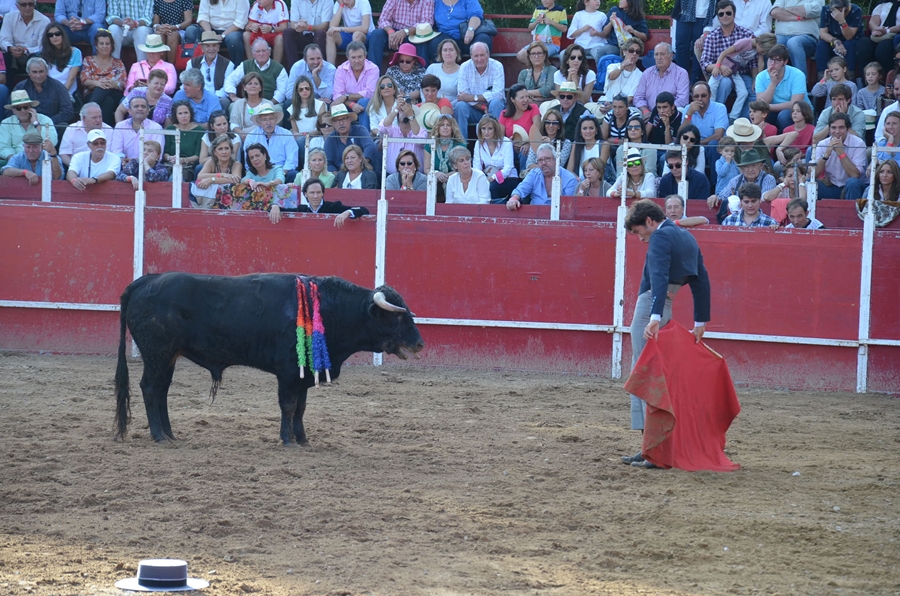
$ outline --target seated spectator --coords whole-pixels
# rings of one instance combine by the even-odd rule
[[[877,62],[871,62],[865,66],[864,73],[864,80],[866,86],[858,90],[854,97],[853,104],[863,110],[875,110],[879,113],[878,105],[884,94],[885,88],[881,83],[883,72],[882,66]]]
[[[436,75],[424,74],[420,87],[422,103],[431,103],[437,105],[441,114],[453,116],[453,105],[450,100],[440,95],[442,84],[441,80]]]
[[[776,35],[778,44],[785,46],[790,56],[790,65],[807,72],[807,58],[815,57],[816,43],[819,38],[818,24],[820,13],[824,13],[823,2],[812,3],[805,0],[777,0],[771,11],[771,15],[774,21],[774,31]]]
[[[680,227],[690,228],[709,224],[708,217],[700,216],[685,217],[685,201],[679,194],[672,194],[667,196],[664,204],[665,208],[666,217],[674,222]]]
[[[531,145],[526,165],[526,171],[537,167],[537,158],[536,147],[543,143],[549,143],[555,148],[558,142],[562,145],[559,154],[560,163],[564,163],[568,164],[572,148],[572,141],[566,138],[563,123],[562,117],[558,108],[547,109],[543,116],[538,133]]]
[[[319,2],[315,0],[293,0],[290,4],[289,23],[282,35],[284,50],[284,67],[290,70],[298,62],[300,57],[310,45],[315,45],[318,49],[326,46],[326,35],[333,13],[333,4],[329,2]],[[327,97],[331,97],[330,92]],[[319,98],[324,100],[324,96]]]
[[[66,32],[61,25],[53,23],[44,31],[41,56],[49,65],[48,76],[61,83],[73,97],[77,90],[78,78],[82,63],[82,54],[80,49],[72,47]]]
[[[900,153],[890,152],[877,152],[877,163],[881,164],[876,175],[876,188],[888,190],[894,185],[893,169],[883,167],[890,162],[900,163]],[[885,139],[877,142],[876,147],[896,146],[900,136],[900,112],[891,112],[885,120]],[[871,165],[866,170],[865,174],[856,181],[851,180],[847,185],[845,199],[852,200],[857,200],[868,196],[869,183],[871,170]],[[890,178],[884,185],[880,184],[883,175]],[[900,185],[900,178],[896,179]]]
[[[424,161],[426,174],[434,167],[436,180],[443,185],[447,184],[448,179],[453,172],[453,167],[449,159],[449,155],[452,149],[466,145],[455,119],[450,116],[442,115],[438,119],[431,132],[431,137],[435,139],[435,153],[432,157],[430,144],[424,146],[425,157]]]
[[[687,155],[689,167],[695,169],[700,173],[705,175],[706,165],[706,155],[699,145],[700,137],[700,133],[696,126],[689,124],[683,124],[678,133],[677,144],[683,145],[687,145]]]
[[[68,126],[63,135],[59,149],[59,153],[63,163],[68,166],[73,154],[85,146],[87,141],[87,134],[93,129],[102,129],[107,138],[112,138],[114,128],[103,122],[101,109],[98,104],[90,102],[83,105],[81,112],[81,120]]]
[[[497,120],[490,116],[485,116],[479,123],[477,127],[478,140],[475,145],[473,167],[483,172],[489,181],[492,202],[498,202],[506,199],[519,183],[519,179],[514,157],[514,149],[512,141],[503,135],[503,129]]]
[[[365,45],[361,42],[351,42],[347,47],[347,60],[339,66],[335,75],[334,92],[332,107],[338,104],[346,104],[347,108],[358,116],[361,126],[370,129],[369,118],[365,109],[374,94],[376,82],[379,78],[379,68],[367,59]]]
[[[743,184],[739,189],[740,207],[738,211],[727,216],[720,223],[725,226],[748,227],[762,227],[777,228],[778,224],[775,220],[762,212],[760,208],[761,198],[761,190],[758,184],[748,182]]]
[[[586,111],[585,105],[577,101],[576,102],[577,90],[574,83],[565,82],[559,89],[551,92],[554,96],[558,98],[558,106],[554,106],[554,102],[549,102],[542,105],[555,108],[559,111],[564,123],[564,130],[565,138],[574,142],[578,131],[578,124],[581,118]]]
[[[609,150],[603,151],[606,146],[602,143],[601,134],[601,126],[593,115],[584,114],[580,120],[578,130],[568,162],[564,167],[580,178],[584,177],[580,167],[585,161],[591,158],[600,158],[603,169],[600,174],[603,174],[609,155]],[[622,127],[624,131],[624,122]]]
[[[169,172],[160,159],[162,150],[159,143],[153,140],[144,142],[142,159],[144,163],[144,169],[143,174],[145,182],[167,181],[169,177]],[[134,190],[138,190],[139,186],[140,166],[142,160],[136,159],[132,159],[122,166],[121,170],[116,177],[118,181],[131,183]]]
[[[864,30],[862,11],[859,6],[851,4],[849,0],[831,0],[829,5],[821,10],[819,37],[816,48],[816,64],[819,78],[823,76],[827,64],[832,56],[846,57],[850,72],[850,78],[854,79],[857,73],[856,66],[857,41],[862,38]]]
[[[297,172],[299,161],[298,147],[291,134],[277,125],[283,120],[283,111],[280,105],[265,104],[250,119],[257,126],[250,130],[244,141],[245,151],[245,163],[249,157],[248,152],[251,145],[260,145],[266,149],[266,156],[271,158],[272,163],[283,169],[288,178],[281,177],[281,180],[293,180]]]
[[[891,57],[895,50],[894,38],[900,28],[893,2],[888,1],[877,4],[871,11],[871,15],[868,21],[870,36],[864,34],[857,42],[857,65],[869,64],[873,60],[877,61],[882,70],[882,74],[892,68]]]
[[[367,53],[377,65],[381,66],[386,44],[393,52],[407,41],[416,44],[418,55],[425,60],[427,56],[427,47],[425,43],[439,34],[433,32],[434,16],[434,0],[389,0],[384,3],[378,19],[378,27],[369,31],[367,43]]]
[[[848,86],[841,84],[833,87],[831,91],[832,105],[821,112],[818,119],[812,139],[812,143],[818,143],[830,134],[829,123],[832,115],[837,113],[846,114],[851,122],[850,133],[861,139],[865,139],[865,113],[851,103],[851,91]]]
[[[395,172],[389,175],[386,179],[385,185],[387,190],[404,190],[427,191],[427,176],[420,171],[420,162],[414,153],[408,149],[402,149],[397,156],[395,162]]]
[[[401,97],[410,97],[413,103],[421,103],[420,89],[422,80],[425,75],[425,62],[423,58],[417,55],[415,45],[408,43],[401,45],[390,61],[386,74],[391,77],[398,86],[397,94]]]
[[[784,153],[786,148],[793,147],[805,153],[812,146],[814,129],[813,122],[813,114],[811,106],[804,101],[794,102],[791,112],[792,125],[785,127],[784,134],[766,138],[764,142],[768,145],[776,144],[775,154],[782,167],[788,163]]]
[[[557,164],[556,152],[550,144],[541,144],[538,149],[538,168],[530,171],[527,175],[515,189],[507,202],[507,208],[514,211],[520,208],[523,204],[540,205],[549,205],[552,200],[552,187],[553,179],[556,174]],[[578,178],[570,171],[559,168],[561,196],[574,196],[579,183]]]
[[[626,136],[629,142],[637,144],[647,143],[644,133],[644,124],[642,116],[638,113],[633,112],[626,125]],[[654,164],[658,163],[658,157],[657,150],[652,148],[640,148],[643,164]],[[624,164],[624,156],[621,151],[617,151],[615,163],[616,165],[616,172],[620,172]]]
[[[757,33],[757,37],[744,37],[732,45],[725,47],[709,67],[711,92],[716,101],[724,104],[734,87],[736,98],[729,116],[732,121],[746,115],[749,102],[755,99],[754,81],[757,74],[766,69],[766,55],[777,43],[776,36],[769,31]],[[764,12],[768,6],[767,0],[757,0],[756,5],[761,7]],[[737,6],[747,6],[744,2]]]
[[[203,32],[213,32],[220,36],[225,42],[231,62],[236,66],[245,60],[243,40],[243,31],[248,21],[249,9],[249,0],[235,0],[231,2],[200,0],[197,18],[197,23],[189,26],[185,35],[185,42],[190,43],[197,43],[200,39]],[[320,6],[327,7],[330,15],[331,6],[330,2],[324,2]],[[294,4],[298,4],[300,0],[295,0]]]
[[[658,196],[667,196],[671,194],[677,194],[678,186],[683,174],[683,162],[680,150],[670,150],[665,155],[665,160],[669,171],[661,177],[657,192]],[[710,189],[709,178],[689,167],[685,174],[688,187],[688,200],[704,199],[709,195]]]
[[[784,227],[792,229],[809,229],[813,230],[826,228],[818,219],[808,217],[809,209],[806,199],[797,198],[791,200],[788,204],[787,208],[788,216],[791,223]]]
[[[264,83],[262,78],[258,73],[252,72],[244,76],[241,82],[243,97],[233,102],[231,106],[230,124],[231,130],[245,139],[250,130],[254,129],[256,125],[252,121],[253,115],[264,105],[272,105],[263,97],[264,89]]]
[[[369,214],[369,210],[364,207],[345,207],[341,201],[324,201],[325,191],[325,185],[320,179],[312,178],[303,183],[302,194],[307,197],[308,205],[301,204],[295,209],[282,209],[286,211],[293,211],[305,213],[330,214],[337,214],[334,224],[335,227],[342,227],[348,218],[357,219]],[[279,205],[273,204],[270,209],[270,219],[274,224],[281,220],[280,214],[282,210]]]
[[[108,0],[106,21],[109,25],[109,29],[115,41],[115,58],[121,58],[121,50],[126,45],[133,45],[135,48],[137,60],[142,62],[148,58],[141,47],[152,32],[154,0]]]
[[[576,100],[583,103],[590,101],[596,79],[596,73],[587,67],[587,59],[585,49],[577,44],[568,46],[562,56],[561,70],[557,70],[554,74],[553,82],[556,89],[560,89],[561,85],[566,82],[572,83],[577,91]]]
[[[11,98],[11,103],[4,106],[12,115],[0,122],[0,160],[5,161],[24,150],[23,137],[29,133],[36,133],[51,140],[51,144],[55,145],[57,140],[57,132],[50,117],[38,113],[35,108],[39,106],[39,102],[31,100],[25,91],[13,91]]]
[[[900,102],[891,100],[886,104],[881,112],[875,132],[875,140],[878,141],[884,139],[884,122],[887,115],[892,112],[900,111]],[[894,79],[889,79],[887,80],[893,84],[889,85],[886,85],[885,94],[885,98],[889,95],[893,98],[893,90],[894,86],[900,88],[900,72]],[[900,63],[900,58],[898,58],[898,63]]]
[[[314,178],[320,179],[327,188],[331,187],[335,178],[334,174],[327,169],[327,158],[323,149],[319,148],[313,148],[308,151],[307,156],[307,167],[296,175],[294,184],[302,187],[307,180]]]
[[[263,38],[258,38],[252,42],[251,47],[253,57],[240,63],[226,80],[224,90],[232,102],[237,102],[236,88],[246,75],[253,73],[259,75],[262,81],[262,95],[265,99],[278,104],[283,103],[287,96],[288,91],[287,84],[288,79],[287,72],[281,64],[271,59],[271,49]]]
[[[176,136],[166,136],[165,141],[163,158],[164,162],[171,165],[173,169],[179,165],[182,169],[182,181],[192,181],[194,168],[199,162],[203,135],[205,127],[195,121],[195,115],[190,102],[186,100],[180,100],[173,103],[172,111],[174,116],[174,123],[168,126],[166,130],[178,131],[180,135],[180,151],[176,151]]]
[[[121,169],[121,160],[114,154],[106,151],[106,139],[102,130],[97,129],[90,131],[87,137],[87,150],[78,152],[73,155],[66,177],[77,190],[84,191],[90,186],[113,180]]]
[[[602,164],[606,165],[611,155],[618,158],[619,147],[627,136],[627,130],[628,121],[634,117],[640,117],[640,112],[635,108],[629,108],[627,98],[621,95],[613,98],[611,105],[612,109],[606,113],[602,121],[597,138],[607,141],[601,147],[599,156]],[[577,174],[582,177],[579,169]],[[582,128],[585,119],[583,117]],[[573,167],[577,164],[569,164]],[[574,173],[575,169],[570,168]],[[580,160],[583,162],[585,158]]]
[[[689,123],[695,126],[699,132],[699,143],[705,152],[705,163],[713,163],[717,156],[715,147],[721,138],[725,136],[725,131],[729,125],[728,110],[724,104],[711,100],[712,96],[710,85],[704,81],[699,81],[691,87],[691,102],[687,107],[684,114],[684,123]],[[724,11],[720,7],[720,12]]]
[[[768,148],[762,138],[762,129],[745,118],[740,118],[726,130],[726,135],[732,137],[737,144],[738,148],[735,155],[735,158],[739,163],[741,152],[749,150],[764,157],[767,166],[771,169],[772,161]]]
[[[461,65],[459,73],[459,91],[454,109],[454,114],[461,131],[466,136],[469,124],[479,122],[486,113],[496,118],[500,116],[505,100],[504,90],[505,86],[504,68],[501,63],[491,58],[488,45],[480,42],[471,45],[471,59]],[[442,0],[437,5],[444,4]]]
[[[484,12],[479,0],[466,0],[450,3],[446,0],[434,0],[434,25],[439,34],[427,42],[426,53],[426,64],[435,61],[435,57],[440,55],[439,48],[444,40],[452,39],[462,54],[471,54],[476,43],[483,43],[489,55],[491,51],[493,40],[492,36],[484,32],[478,31],[484,19]]]
[[[336,175],[332,187],[346,189],[376,189],[380,187],[380,180],[367,162],[362,149],[357,145],[349,145],[344,149],[341,169]]]
[[[459,86],[459,74],[461,61],[461,54],[455,40],[446,37],[437,47],[437,62],[430,64],[426,69],[426,74],[431,74],[438,77],[441,81],[441,96],[450,100],[455,109],[458,100]]]
[[[856,84],[846,78],[847,72],[847,61],[843,58],[839,56],[835,56],[828,61],[828,67],[823,78],[813,86],[809,94],[814,97],[826,97],[825,108],[831,107],[830,91],[838,84],[843,84],[850,88],[852,95],[851,103],[853,103],[857,92],[857,88]]]
[[[258,39],[263,39],[272,50],[272,55],[275,62],[280,64],[284,53],[283,42],[283,32],[287,29],[289,22],[289,14],[286,4],[281,0],[257,0],[250,9],[247,22],[243,35],[244,49],[249,55],[254,42]]]
[[[633,105],[639,109],[646,118],[651,114],[652,107],[658,105],[658,95],[664,92],[668,92],[673,96],[675,107],[684,107],[688,104],[689,78],[687,71],[683,68],[673,63],[674,53],[670,44],[666,43],[660,43],[655,46],[654,51],[655,66],[646,69],[642,75],[634,94]]]
[[[749,115],[749,119],[751,123],[761,128],[762,132],[762,137],[763,142],[770,137],[777,136],[778,131],[776,126],[767,122],[768,116],[771,110],[768,103],[763,100],[756,100],[750,103]],[[793,119],[793,106],[792,108],[792,121]]]
[[[819,198],[841,199],[845,190],[849,193],[858,191],[853,190],[853,186],[863,186],[866,181],[859,178],[866,169],[866,143],[857,136],[849,134],[850,120],[847,114],[838,113],[832,115],[829,121],[830,136],[817,144],[815,153],[816,161],[816,174]]]
[[[236,158],[232,149],[232,141],[229,135],[221,134],[210,142],[211,152],[211,158],[206,161],[196,177],[196,181],[192,186],[190,198],[192,207],[205,208],[211,208],[215,202],[218,187],[236,184],[242,180],[243,168],[240,162]]]
[[[346,0],[343,2],[337,3],[326,34],[326,57],[329,62],[336,63],[337,49],[344,50],[354,41],[363,44],[364,48],[367,40],[368,34],[374,30],[374,21],[369,0]],[[378,61],[377,66],[380,70],[382,55],[372,58]]]
[[[129,109],[130,117],[118,123],[113,132],[110,144],[109,153],[116,155],[120,159],[128,160],[142,157],[143,149],[140,145],[140,130],[145,129],[145,140],[153,140],[161,144],[165,142],[163,135],[152,134],[148,131],[161,130],[161,126],[148,118],[149,112],[148,100],[144,97],[133,97],[129,103]]]
[[[529,53],[536,44],[541,44],[543,48],[544,59],[558,55],[561,50],[561,44],[562,34],[566,33],[568,28],[568,21],[565,8],[554,0],[540,0],[539,5],[535,8],[527,29],[532,32],[533,42],[517,53],[517,59],[527,65],[532,64]]]
[[[16,10],[10,11],[3,19],[3,23],[0,27],[0,48],[3,52],[7,72],[11,77],[28,73],[27,63],[35,55],[41,52],[42,36],[50,22],[47,16],[35,10],[34,0],[16,0]]]
[[[155,32],[161,36],[163,42],[170,48],[166,58],[168,63],[174,64],[176,59],[176,50],[183,41],[185,32],[191,25],[193,21],[193,11],[194,5],[193,0],[160,0],[154,2],[154,9],[153,22]]]
[[[451,148],[449,152],[449,158],[450,166],[456,171],[448,177],[446,185],[446,204],[488,204],[491,200],[488,180],[483,172],[472,167],[472,155],[466,146],[462,145]]]
[[[58,0],[55,4],[55,21],[63,26],[71,43],[88,43],[93,46],[96,53],[96,38],[100,29],[105,26],[106,14],[106,0]]]
[[[112,126],[116,123],[115,112],[122,100],[127,78],[125,66],[121,60],[113,56],[114,40],[111,34],[105,30],[97,31],[95,40],[96,46],[96,54],[85,58],[80,75],[81,83],[84,90],[84,103],[95,103],[100,106],[103,116],[103,120],[107,125]]]
[[[638,62],[643,54],[644,48],[643,42],[637,38],[632,38],[627,41],[623,53],[623,61],[616,63],[612,63],[607,66],[605,78],[604,93],[600,100],[601,106],[606,102],[611,102],[616,95],[621,95],[627,98],[629,106],[631,105],[643,72],[637,68]]]
[[[730,181],[740,173],[735,160],[735,156],[737,148],[737,144],[733,138],[729,137],[724,137],[717,147],[720,156],[715,163],[716,179],[716,194],[723,192]]]
[[[891,112],[886,116],[883,137],[881,140],[877,141],[875,146],[880,148],[889,147],[897,147],[900,143],[900,112]],[[890,160],[900,160],[900,153],[883,151],[877,153],[878,163]]]
[[[729,78],[737,88],[744,85],[743,75],[749,75],[751,69],[756,63],[755,51],[750,43],[754,36],[753,30],[736,23],[737,8],[732,0],[719,0],[716,4],[717,25],[711,32],[703,34],[702,53],[699,59],[700,67],[710,79]],[[747,52],[746,55],[735,54],[737,60],[722,55],[727,49],[735,47],[737,43],[741,43],[739,52]],[[739,93],[737,103],[743,103],[747,98],[746,93],[742,99]],[[727,94],[718,101],[724,105]],[[740,110],[737,110],[735,118],[740,116]]]
[[[315,130],[315,126],[319,116],[326,112],[326,103],[315,98],[313,91],[314,87],[312,82],[307,76],[301,76],[297,81],[292,94],[292,104],[287,110],[292,132],[300,145],[304,144],[300,137],[304,137]]]
[[[791,199],[796,197],[803,199],[807,198],[806,186],[803,182],[806,178],[808,172],[807,167],[798,163],[792,165],[785,170],[782,180],[776,187],[762,194],[762,200],[770,203],[770,217],[783,226],[788,220],[787,206]]]
[[[246,150],[247,171],[242,181],[254,191],[263,186],[271,188],[284,183],[286,178],[285,173],[280,165],[273,162],[265,146],[258,143],[251,143]]]
[[[331,103],[334,94],[333,92],[336,67],[331,63],[324,61],[321,49],[317,44],[309,43],[304,49],[304,59],[294,62],[289,74],[287,88],[295,90],[297,80],[302,76],[306,76],[313,82],[315,97],[327,105]],[[293,4],[306,3],[309,0],[299,0]]]
[[[538,129],[540,122],[540,112],[538,106],[530,101],[524,85],[516,84],[509,89],[507,96],[506,107],[499,117],[499,122],[506,137],[515,141],[515,153],[521,157],[520,163],[525,164],[531,145],[527,142],[533,130]],[[525,131],[518,140],[513,139],[516,135],[516,126]]]
[[[62,179],[62,163],[55,151],[55,147],[48,141],[43,139],[40,134],[33,132],[23,135],[23,151],[11,156],[1,171],[3,176],[14,177],[25,177],[31,186],[35,186],[41,183],[44,151],[49,158],[49,162],[51,166],[51,179],[56,180]]]
[[[370,129],[373,135],[376,134],[383,121],[388,114],[396,110],[398,96],[397,92],[398,86],[394,80],[388,75],[383,75],[378,79],[376,91],[366,108]]]
[[[200,41],[200,46],[203,53],[199,56],[195,56],[189,63],[190,69],[199,69],[204,81],[204,91],[214,94],[218,100],[221,109],[228,113],[231,101],[225,91],[224,87],[226,79],[232,74],[235,67],[231,61],[219,57],[221,38],[213,31],[207,31],[202,34]]]
[[[567,33],[567,37],[573,40],[575,45],[579,45],[585,51],[589,52],[597,63],[604,54],[618,54],[618,48],[610,45],[607,39],[613,35],[611,28],[607,28],[608,19],[605,13],[601,12],[599,2],[585,1],[581,0],[576,5],[576,10]],[[564,58],[563,62],[564,66],[567,62]]]
[[[48,116],[52,121],[54,125],[61,125],[66,126],[73,120],[74,112],[72,98],[66,88],[59,82],[48,77],[48,68],[46,62],[41,57],[33,57],[28,60],[27,65],[28,78],[15,86],[14,90],[19,91],[24,90],[33,101],[37,102],[36,107],[38,113]]]
[[[551,99],[551,91],[555,88],[554,80],[557,69],[549,61],[547,48],[541,41],[534,41],[522,51],[526,53],[529,65],[520,72],[517,83],[525,87],[529,100],[533,102],[540,103]]]
[[[149,73],[148,87],[136,87],[126,95],[124,102],[117,108],[115,116],[116,122],[120,122],[127,117],[131,99],[137,97],[145,98],[149,106],[149,119],[161,125],[165,125],[171,113],[173,99],[163,92],[168,80],[168,75],[162,70],[155,69]]]
[[[176,103],[181,100],[189,103],[194,114],[194,121],[201,124],[207,123],[211,113],[220,110],[219,98],[213,93],[205,89],[204,77],[200,69],[190,68],[181,73],[180,79],[183,87],[175,94],[173,99]]]
[[[876,201],[900,202],[900,166],[897,161],[891,160],[881,164],[876,175],[876,189],[874,196]],[[865,213],[864,209],[860,209],[861,214]]]
[[[603,180],[602,175],[603,167],[599,158],[591,158],[586,160],[582,163],[581,168],[584,174],[583,179],[577,187],[576,196],[592,196],[597,197],[604,196]]]
[[[602,33],[608,37],[608,53],[626,57],[628,46],[633,39],[641,42],[641,49],[639,56],[643,55],[643,46],[649,39],[649,29],[645,16],[642,2],[626,0],[621,0],[609,10],[607,23]],[[620,34],[625,36],[628,41],[620,44]],[[615,52],[611,51],[612,47],[618,48]]]
[[[625,164],[626,170],[624,176],[619,176],[609,192],[609,197],[620,198],[623,193],[622,188],[624,183],[624,194],[626,198],[638,199],[655,197],[657,193],[656,186],[656,177],[654,173],[645,169],[641,152],[638,148],[630,148],[626,157]],[[650,163],[651,169],[655,169],[655,163]]]
[[[709,208],[713,209],[718,206],[717,221],[721,224],[728,215],[732,206],[729,205],[729,197],[738,195],[738,189],[744,188],[746,184],[751,183],[760,189],[758,199],[762,197],[762,193],[773,189],[776,185],[776,180],[772,175],[764,172],[765,157],[756,150],[747,150],[741,152],[738,158],[739,175],[731,179],[721,192],[709,196],[707,200]]]
[[[328,161],[328,169],[333,172],[339,170],[343,165],[343,155],[346,148],[351,145],[357,145],[361,147],[368,162],[373,168],[381,169],[381,155],[371,137],[368,129],[354,123],[357,119],[356,113],[349,111],[345,104],[337,104],[332,106],[331,113],[331,121],[334,127],[334,132],[325,139],[324,147]]]
[[[757,100],[763,100],[770,104],[770,122],[777,125],[780,131],[791,123],[790,109],[795,101],[805,101],[811,105],[806,90],[806,77],[805,72],[793,66],[787,65],[788,51],[784,45],[777,44],[769,52],[767,58],[767,68],[759,73],[756,78],[755,85]]]
[[[307,138],[306,148],[307,152],[315,148],[324,149],[326,140],[334,131],[332,120],[329,112],[324,112],[318,116],[316,123],[316,130],[310,134]],[[327,163],[327,155],[326,157],[326,165]]]
[[[675,144],[682,125],[682,114],[675,107],[675,98],[669,91],[663,91],[656,96],[655,105],[653,111],[646,115],[645,133],[648,143],[669,145]],[[661,149],[658,153],[658,159],[664,158],[666,152]]]
[[[422,139],[427,138],[427,132],[417,116],[412,105],[408,104],[404,99],[400,99],[396,104],[394,109],[389,113],[378,130],[383,137],[381,141],[387,143],[389,139]],[[389,142],[387,150],[387,162],[384,168],[389,175],[397,172],[395,164],[397,157],[402,149],[411,151],[416,155],[418,164],[424,161],[424,154],[423,145],[419,144],[395,142]],[[424,112],[419,115],[424,116]]]

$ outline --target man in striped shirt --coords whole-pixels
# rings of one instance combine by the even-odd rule
[[[762,191],[759,185],[754,183],[747,183],[741,186],[739,193],[741,209],[737,212],[732,214],[725,218],[721,225],[725,226],[748,227],[764,227],[777,228],[778,224],[775,220],[761,211],[760,207]]]

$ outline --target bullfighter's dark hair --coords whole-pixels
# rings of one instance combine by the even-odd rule
[[[258,172],[249,158],[249,152],[254,149],[258,150],[265,156],[265,163],[267,170],[271,170],[274,166],[271,162],[269,154],[265,146],[259,143],[254,143],[246,148],[247,162],[247,166],[251,173],[258,176]]]
[[[633,203],[626,214],[625,223],[626,230],[632,231],[633,227],[640,225],[645,225],[648,217],[655,222],[663,222],[666,218],[663,209],[653,201],[649,199],[641,199]]]
[[[309,187],[314,184],[319,184],[321,187],[324,194],[325,190],[325,185],[323,181],[316,177],[306,180],[302,186],[302,192],[304,196],[305,196]]]

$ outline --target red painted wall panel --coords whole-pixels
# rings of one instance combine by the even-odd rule
[[[118,348],[119,312],[114,312],[0,308],[0,349],[48,353],[114,354]],[[113,371],[110,370],[109,380],[113,378]]]
[[[898,362],[900,358],[900,347],[878,346],[870,346],[869,351],[868,384],[868,390],[875,392],[886,392],[900,395],[900,366]]]
[[[870,334],[871,338],[900,340],[900,313],[898,313],[898,295],[900,295],[900,239],[900,232],[879,230],[875,234],[873,253]]]
[[[85,191],[76,190],[69,181],[52,181],[51,200],[55,203],[66,203],[120,205],[134,205],[134,189],[130,183],[113,181],[91,186]],[[0,188],[0,199],[14,199],[41,202],[41,186],[30,186],[24,178],[11,178],[5,177]],[[172,203],[172,184],[168,182],[156,182],[145,185],[147,206],[171,207]],[[190,185],[186,183],[182,185],[182,207],[190,207],[188,194]]]

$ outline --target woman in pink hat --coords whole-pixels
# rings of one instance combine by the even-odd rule
[[[420,85],[425,73],[425,60],[417,54],[416,47],[410,43],[402,43],[391,60],[386,75],[391,77],[399,85],[398,97],[410,96],[412,103],[420,103]]]

